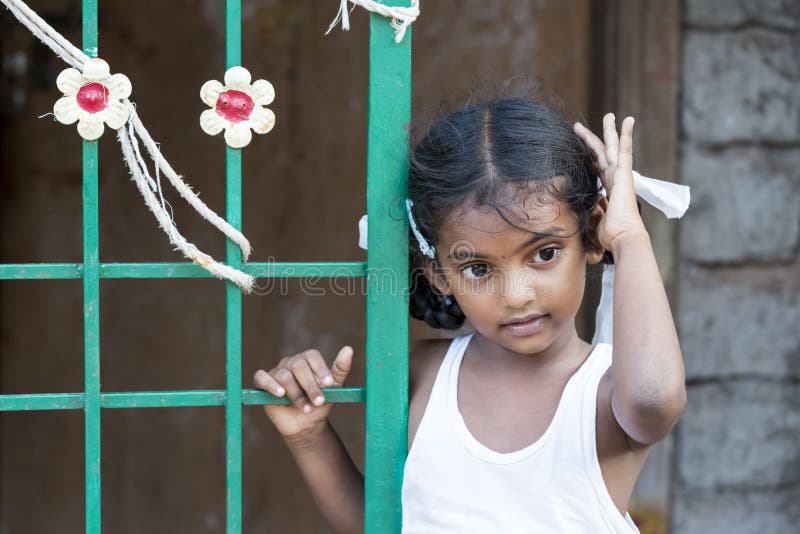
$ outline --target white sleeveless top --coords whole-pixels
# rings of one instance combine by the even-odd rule
[[[469,431],[457,406],[458,376],[462,359],[474,332],[454,338],[440,367],[426,408],[405,463],[402,490],[402,530],[403,534],[538,533],[639,533],[628,512],[623,516],[613,502],[603,480],[596,450],[595,427],[596,396],[600,379],[611,364],[611,344],[596,344],[587,360],[568,380],[550,426],[537,441],[519,451],[500,453],[484,446]]]

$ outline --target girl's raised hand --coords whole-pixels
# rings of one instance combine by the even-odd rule
[[[574,124],[574,130],[587,144],[594,153],[596,160],[595,164],[608,197],[608,205],[602,220],[598,226],[598,238],[604,249],[614,252],[615,247],[623,236],[647,233],[638,210],[633,182],[632,159],[633,140],[632,136],[634,121],[633,117],[626,117],[622,122],[620,135],[617,134],[615,116],[609,112],[603,118],[603,142],[585,126],[579,123]]]
[[[318,432],[322,430],[334,405],[326,402],[320,387],[339,387],[343,385],[352,367],[353,348],[345,346],[339,352],[329,369],[320,352],[313,349],[291,356],[282,358],[276,367],[269,371],[259,370],[254,374],[254,383],[257,388],[265,390],[278,397],[285,396],[294,403],[289,406],[276,404],[264,405],[264,411],[285,439],[292,441],[313,440]]]

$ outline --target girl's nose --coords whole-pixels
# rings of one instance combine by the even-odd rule
[[[502,284],[503,296],[506,305],[511,308],[518,308],[522,309],[526,308],[528,303],[537,299],[537,280],[538,274],[536,270],[529,268],[522,268],[511,271],[505,271],[505,277],[504,284]]]

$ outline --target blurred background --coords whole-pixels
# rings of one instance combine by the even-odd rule
[[[513,77],[539,77],[597,130],[605,111],[636,116],[635,168],[645,175],[691,185],[693,203],[683,220],[670,222],[645,207],[645,215],[680,332],[688,378],[689,406],[672,436],[653,450],[629,509],[644,533],[763,533],[795,531],[800,519],[800,84],[800,4],[796,0],[423,0],[421,17],[413,26],[413,106],[415,118],[477,86],[490,89]],[[357,221],[365,211],[368,16],[358,7],[352,14],[352,31],[323,35],[339,6],[337,0],[243,0],[243,66],[276,87],[276,128],[267,136],[257,136],[243,154],[243,231],[254,247],[253,261],[364,261],[367,254],[357,246]],[[2,9],[0,21],[0,263],[81,262],[81,140],[73,126],[62,126],[46,115],[60,95],[54,80],[65,65]],[[223,0],[100,1],[100,56],[131,79],[138,112],[170,162],[218,213],[224,213],[224,142],[199,130],[200,85],[224,75]],[[104,410],[102,418],[103,527],[106,532],[224,532],[224,413],[222,408]],[[224,286],[216,280],[104,280],[101,285],[101,375],[103,391],[224,388]],[[0,534],[83,531],[83,420],[81,411],[0,413]],[[81,280],[0,281],[0,393],[78,392],[83,390]],[[244,298],[243,383],[249,388],[253,371],[274,366],[281,357],[315,346],[331,361],[342,344],[357,348],[350,385],[364,385],[365,296],[306,296],[298,281],[288,281],[284,291]],[[287,450],[259,406],[243,408],[244,532],[329,533]],[[100,252],[102,262],[179,261],[127,175],[115,137],[108,130],[100,143]],[[224,257],[224,240],[176,196],[170,195],[178,227],[192,241],[215,257]],[[79,0],[29,0],[29,5],[76,45],[80,43]],[[357,464],[363,468],[364,406],[342,405],[333,410],[332,421]],[[598,280],[591,278],[580,333],[590,340]],[[453,336],[411,321],[412,338]]]

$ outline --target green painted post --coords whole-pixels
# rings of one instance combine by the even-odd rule
[[[83,218],[83,244],[84,330],[84,371],[85,393],[84,403],[85,427],[85,526],[87,533],[98,534],[101,530],[101,481],[100,376],[99,244],[98,175],[98,141],[83,141],[83,186],[82,190]],[[82,40],[84,52],[91,57],[97,57],[98,38],[97,25],[97,0],[82,0]]]
[[[368,254],[366,418],[365,531],[372,534],[401,532],[401,492],[403,469],[407,451],[408,381],[408,258],[407,253],[408,231],[404,203],[407,193],[407,134],[405,128],[410,119],[411,89],[411,33],[409,29],[400,45],[394,42],[394,30],[387,19],[377,14],[370,14],[369,91],[367,178],[367,208],[369,216]],[[408,0],[384,3],[396,5],[410,5]]]
[[[228,534],[240,534],[242,525],[242,508],[241,504],[242,486],[242,371],[241,367],[242,305],[241,290],[231,282],[226,282],[226,468],[226,530]],[[241,229],[242,220],[241,199],[241,172],[242,150],[226,147],[226,217],[229,223],[236,228]],[[226,0],[225,24],[226,28],[226,69],[241,64],[241,0]],[[232,240],[226,240],[226,255],[228,264],[235,268],[240,268],[242,263],[240,250]]]

